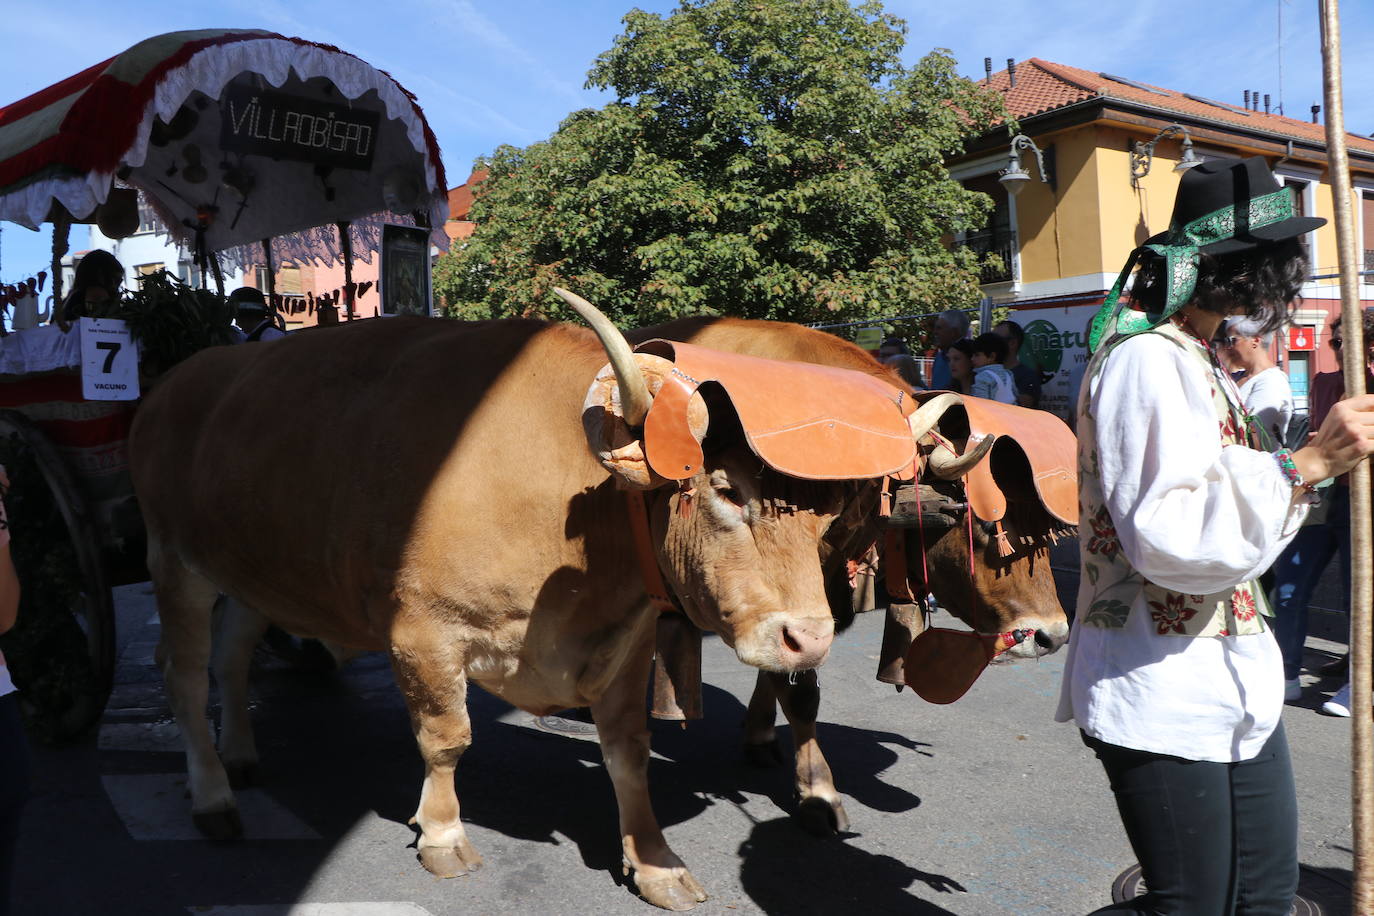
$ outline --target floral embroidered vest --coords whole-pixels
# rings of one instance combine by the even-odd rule
[[[1082,624],[1111,629],[1124,627],[1138,595],[1144,594],[1144,604],[1158,634],[1194,637],[1216,637],[1264,632],[1263,615],[1272,616],[1258,581],[1254,580],[1212,595],[1181,594],[1152,583],[1134,569],[1122,551],[1115,526],[1104,503],[1096,445],[1095,422],[1091,412],[1090,383],[1119,339],[1100,348],[1088,365],[1080,391],[1078,413],[1080,504],[1080,543],[1086,588],[1080,586],[1077,615]],[[1164,335],[1196,359],[1198,371],[1210,380],[1222,445],[1252,445],[1242,432],[1246,424],[1238,406],[1229,400],[1203,348],[1169,321],[1148,333]]]

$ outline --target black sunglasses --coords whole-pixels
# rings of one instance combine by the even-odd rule
[[[1344,339],[1336,335],[1329,338],[1329,345],[1336,350],[1340,350]]]

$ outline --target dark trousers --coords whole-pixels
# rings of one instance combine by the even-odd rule
[[[1285,678],[1291,680],[1299,676],[1307,630],[1308,605],[1326,566],[1334,556],[1340,558],[1343,587],[1343,611],[1349,613],[1351,556],[1349,510],[1349,488],[1336,483],[1323,491],[1330,505],[1325,523],[1301,527],[1270,570],[1274,580],[1270,594],[1275,616],[1273,624],[1276,638],[1283,656]]]
[[[19,712],[18,694],[13,692],[0,697],[0,916],[7,916],[11,911],[11,881],[16,849],[21,811],[29,795],[29,775],[28,752]]]
[[[1156,916],[1288,916],[1298,883],[1296,795],[1286,736],[1281,722],[1256,758],[1238,763],[1199,762],[1118,747],[1083,735],[1084,743],[1095,752],[1106,770],[1125,830],[1141,866],[1147,893],[1131,901],[1096,911],[1100,913],[1150,914]]]

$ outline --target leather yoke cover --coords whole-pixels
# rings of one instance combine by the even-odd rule
[[[965,482],[970,504],[976,516],[985,521],[999,521],[1006,515],[1007,488],[1025,489],[1019,482],[1028,468],[1035,495],[1051,516],[1067,525],[1076,526],[1078,521],[1077,441],[1074,434],[1060,418],[1046,411],[1030,409],[975,397],[959,395],[967,418],[970,445],[991,434],[997,439],[989,453],[968,473]],[[939,392],[923,392],[916,395],[920,402]],[[1013,492],[1021,498],[1030,498],[1033,494]]]
[[[720,385],[737,413],[750,448],[769,467],[789,477],[820,480],[870,479],[911,470],[916,448],[906,417],[915,408],[912,399],[894,386],[855,370],[734,354],[662,339],[644,342],[635,351],[663,357],[674,364],[654,398],[644,426],[645,452],[652,469],[667,479],[680,480],[694,475],[704,461],[701,445],[689,428],[687,409],[692,397],[704,383]]]

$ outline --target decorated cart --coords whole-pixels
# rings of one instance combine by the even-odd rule
[[[143,580],[143,530],[128,475],[126,441],[140,393],[191,351],[234,340],[223,289],[225,265],[264,266],[270,296],[274,264],[343,263],[345,283],[318,303],[353,319],[364,287],[352,281],[353,254],[366,261],[382,248],[383,235],[405,239],[427,279],[429,244],[447,247],[445,181],[436,141],[414,97],[387,74],[338,48],[263,31],[206,30],[158,35],[27,98],[0,108],[0,219],[52,231],[52,269],[0,290],[0,307],[9,314],[0,329],[0,460],[12,481],[6,497],[23,592],[18,626],[2,640],[33,733],[53,741],[79,733],[99,717],[111,688],[114,664],[113,585]],[[159,276],[125,299],[71,321],[63,320],[62,261],[73,224],[95,224],[111,239],[138,231],[140,197],[168,234],[194,256],[199,289]]]

